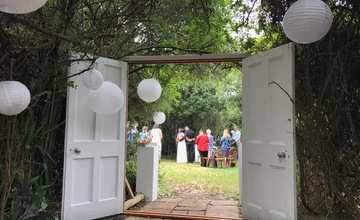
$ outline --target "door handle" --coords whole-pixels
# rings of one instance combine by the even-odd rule
[[[73,148],[75,149],[70,149],[70,152],[72,152],[76,154],[80,154],[81,152],[81,150],[77,148]]]
[[[286,151],[281,151],[283,152],[278,152],[277,155],[278,159],[282,160],[280,159],[286,159],[287,153]]]

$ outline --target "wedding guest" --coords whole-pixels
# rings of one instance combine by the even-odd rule
[[[135,143],[136,139],[136,135],[138,134],[138,128],[137,130],[138,124],[137,122],[133,122],[131,126],[131,128],[129,132],[128,133],[128,141],[131,143]]]
[[[222,154],[223,157],[227,158],[229,155],[230,150],[231,146],[231,143],[232,139],[228,129],[224,129],[222,139],[221,137],[220,143]],[[227,164],[228,162],[229,161],[225,160],[225,167],[228,167],[229,164]]]
[[[236,144],[237,148],[238,155],[238,159],[239,159],[239,155],[241,151],[241,132],[237,126],[235,126],[235,129],[233,134],[232,137]]]
[[[184,130],[183,128],[179,128],[178,133],[176,138],[177,148],[177,157],[176,162],[179,163],[186,163],[188,162],[187,157],[186,144],[185,139],[185,135]]]
[[[150,131],[151,143],[155,144],[157,147],[159,158],[159,162],[161,159],[162,143],[163,135],[162,130],[160,128],[158,124],[155,124],[152,130]]]
[[[209,155],[213,155],[213,154],[215,150],[214,148],[215,148],[214,144],[215,144],[214,136],[211,134],[211,130],[209,129],[206,130],[206,131],[208,138],[208,153]]]
[[[150,133],[148,131],[148,127],[146,126],[144,126],[143,125],[142,130],[139,134],[139,143],[142,144],[148,144],[148,143],[150,140]]]
[[[185,137],[187,153],[187,158],[189,163],[193,163],[195,159],[195,150],[194,146],[195,142],[195,134],[193,130],[191,130],[187,125],[185,128]]]
[[[208,144],[209,142],[208,135],[207,135],[202,131],[204,130],[200,130],[195,142],[200,155],[201,161],[200,163],[202,167],[204,167],[206,166],[206,162],[204,158],[207,158],[208,156],[208,149],[209,145]]]

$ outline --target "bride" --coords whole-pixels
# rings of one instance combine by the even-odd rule
[[[179,131],[176,138],[177,146],[177,157],[176,162],[179,163],[187,163],[187,154],[186,150],[185,135],[184,130],[183,128],[179,128]]]

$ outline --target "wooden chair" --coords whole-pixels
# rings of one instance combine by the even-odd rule
[[[219,161],[222,169],[223,167],[223,163],[225,160],[225,158],[223,157],[221,149],[220,149],[216,151],[215,154],[215,160],[218,168],[219,164]]]
[[[212,149],[208,151],[208,157],[206,158],[204,158],[206,166],[207,167],[209,167],[210,166],[210,162],[213,161],[214,161],[215,157],[215,151],[216,150]]]
[[[235,148],[231,148],[229,154],[229,155],[226,159],[225,157],[226,161],[226,165],[227,163],[229,167],[232,167],[233,163],[235,166],[237,159],[237,149]]]

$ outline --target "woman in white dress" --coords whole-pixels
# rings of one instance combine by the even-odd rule
[[[162,144],[163,135],[162,131],[159,126],[160,125],[155,124],[153,129],[150,132],[151,143],[156,145],[157,146],[158,154],[159,155],[158,158],[159,162],[161,160]]]
[[[186,147],[185,136],[184,129],[180,128],[179,127],[179,131],[176,138],[177,146],[177,157],[176,162],[179,163],[187,163],[187,156]]]

